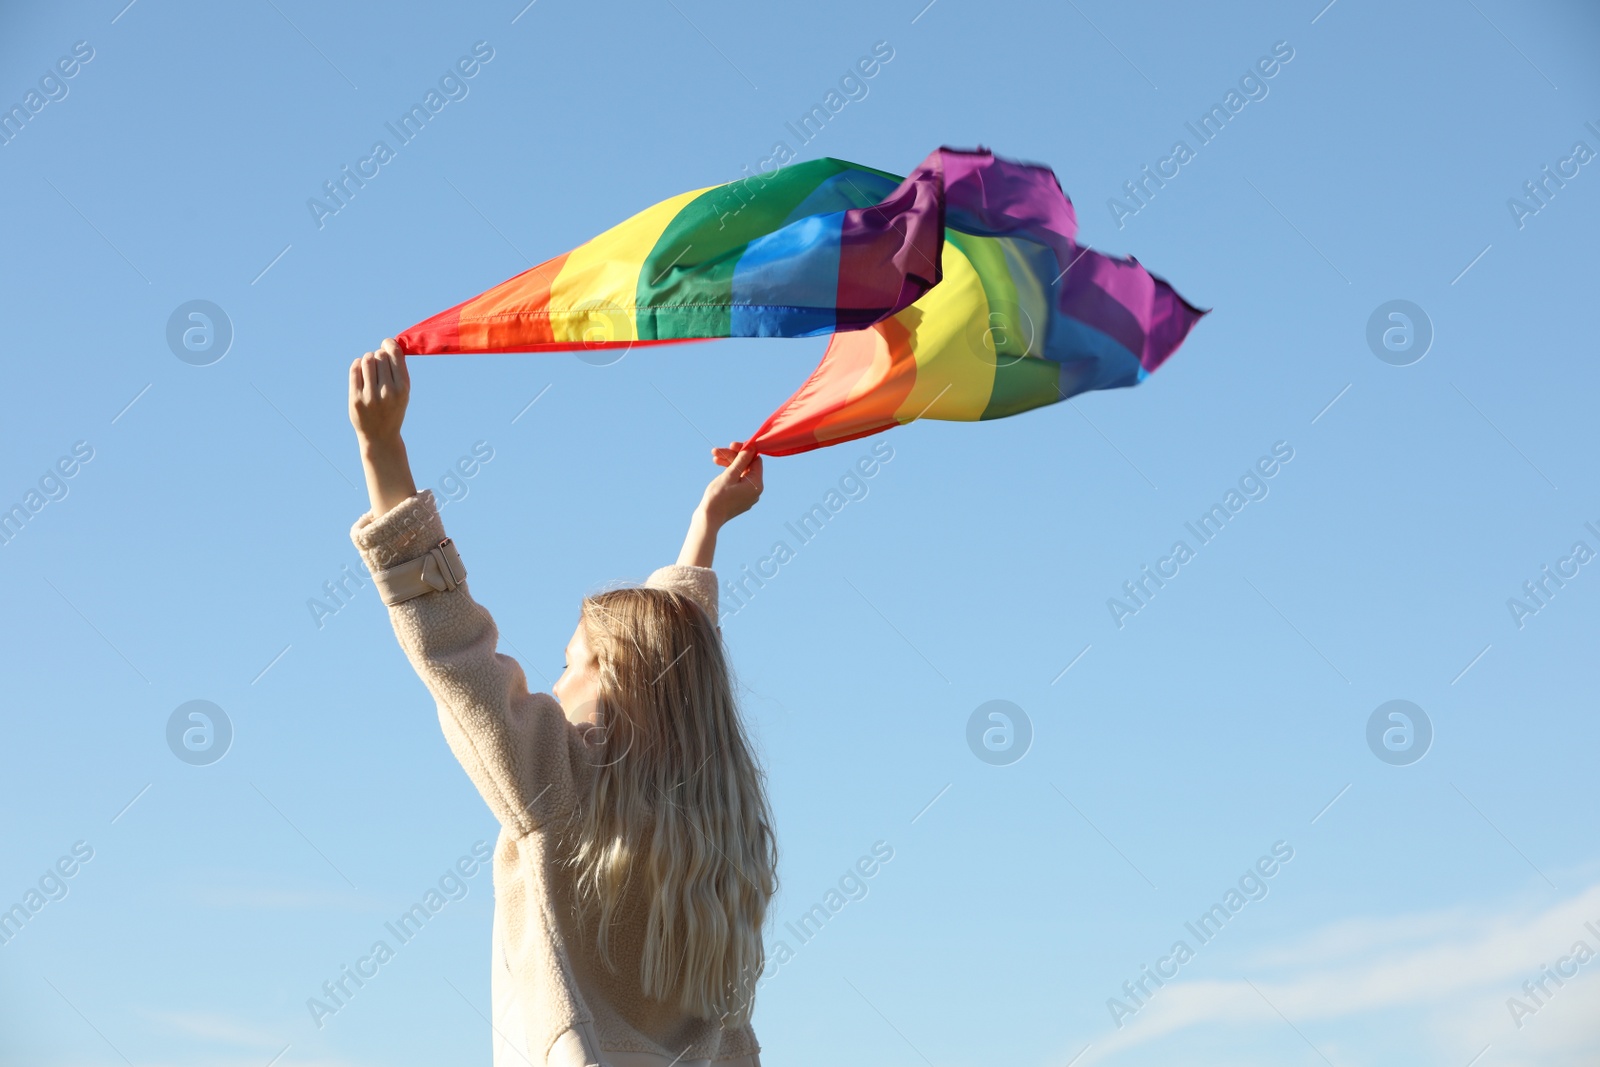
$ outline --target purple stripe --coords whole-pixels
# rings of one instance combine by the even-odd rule
[[[947,226],[987,237],[1024,233],[1056,251],[1062,262],[1069,262],[1077,225],[1074,210],[1052,171],[1045,167],[999,159],[986,152],[968,153],[942,148],[947,200]]]
[[[986,151],[962,152],[942,147],[937,154],[945,183],[945,225],[955,230],[986,236],[1005,236],[1034,242],[1053,251],[1061,277],[1037,279],[1046,289],[1055,289],[1054,314],[1080,323],[1125,348],[1146,372],[1155,370],[1181,343],[1195,322],[1206,312],[1186,302],[1168,283],[1148,273],[1135,259],[1111,257],[1079,246],[1075,241],[1076,219],[1072,205],[1050,168],[996,158]],[[1074,341],[1089,335],[1058,327],[1051,329],[1050,357],[1067,360],[1078,354],[1069,350]]]
[[[945,206],[938,152],[933,153],[879,204],[845,211],[841,227],[841,246],[836,304],[839,330],[857,329],[883,319],[885,306],[894,314],[913,303],[942,279],[941,259]]]

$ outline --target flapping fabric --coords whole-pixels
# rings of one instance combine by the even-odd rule
[[[397,339],[409,354],[553,351],[715,338],[833,336],[820,364],[807,381],[740,446],[769,455],[791,454],[870,434],[920,418],[968,421],[1008,416],[1092,390],[1135,385],[1162,365],[1204,313],[1133,259],[1108,256],[1076,244],[1076,214],[1051,169],[976,152],[940,148],[905,178],[830,157],[679,195],[649,208],[573,250],[530,269],[403,332]]]
[[[1049,169],[975,153],[940,151],[946,201],[941,283],[907,308],[864,330],[835,334],[814,374],[742,446],[767,455],[791,454],[877,432],[921,418],[968,421],[1004,417],[1062,400],[1086,391],[1135,385],[1157,369],[1177,348],[1204,313],[1132,258],[1114,258],[1077,244],[1074,209]]]

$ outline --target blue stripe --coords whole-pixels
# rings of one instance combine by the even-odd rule
[[[843,212],[803,217],[749,243],[735,268],[731,286],[731,337],[799,337],[833,332],[835,328]]]
[[[1094,368],[1074,364],[1071,376],[1079,391],[1122,387],[1138,384],[1146,375],[1137,357],[1127,348],[1108,334],[1078,320],[1057,314],[1052,319],[1044,357],[1071,365],[1086,357],[1095,360]]]

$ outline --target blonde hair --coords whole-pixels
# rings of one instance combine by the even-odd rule
[[[598,916],[598,949],[609,967],[608,936],[631,880],[637,876],[648,906],[639,975],[646,996],[676,1003],[686,1013],[738,1025],[749,1021],[754,983],[764,965],[761,932],[768,904],[776,890],[776,843],[762,776],[745,733],[717,629],[699,605],[683,594],[652,588],[623,588],[585,598],[580,616],[598,663],[598,721],[590,739],[595,743],[593,792],[577,813],[567,853],[576,876],[578,902]]]

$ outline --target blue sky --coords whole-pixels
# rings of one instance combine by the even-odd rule
[[[904,174],[941,143],[1050,164],[1077,206],[1084,243],[1140,261],[1211,313],[1150,381],[984,425],[926,423],[768,464],[766,499],[722,537],[719,570],[752,566],[878,442],[893,458],[724,627],[779,818],[782,886],[769,939],[794,953],[761,989],[755,1022],[766,1064],[1569,1065],[1600,1041],[1600,959],[1600,891],[1595,712],[1600,486],[1589,429],[1599,376],[1591,318],[1600,186],[1600,110],[1594,9],[1572,2],[1117,4],[906,3],[411,3],[332,10],[300,0],[95,2],[8,8],[0,18],[0,104],[36,105],[0,148],[9,391],[0,431],[0,503],[38,506],[0,550],[8,596],[0,905],[39,903],[0,951],[0,1062],[36,1065],[375,1065],[486,1062],[491,884],[480,872],[321,1029],[305,1005],[496,827],[439,736],[433,703],[405,661],[347,535],[366,503],[344,401],[347,363],[376,342],[672,194],[740,177],[780,143]],[[408,438],[418,483],[435,487],[483,601],[535,685],[555,678],[581,595],[673,559],[717,445],[745,435],[806,376],[826,343],[819,339],[642,348],[605,367],[566,354],[415,358]],[[492,55],[337,214],[307,205],[480,42]],[[221,708],[232,731],[222,759],[197,766],[169,748],[169,720],[197,699]],[[225,353],[177,358],[167,323],[195,299],[220,307],[233,335]],[[893,55],[806,145],[788,128],[881,41]],[[803,945],[784,930],[877,846],[893,856]],[[1420,308],[1433,334],[1425,354],[1369,346],[1368,330],[1399,299]],[[991,700],[1022,710],[1007,753],[969,747],[969,719]],[[1277,447],[1280,458],[1206,544],[1187,531]],[[1420,708],[1432,739],[1383,717],[1399,753],[1368,743],[1369,718],[1394,699]],[[1193,155],[1142,204],[1123,193],[1182,139]],[[1148,565],[1172,575],[1131,616],[1110,606]],[[1188,128],[1233,90],[1243,104],[1204,145]],[[1188,927],[1217,903],[1229,918],[1204,944]],[[1240,87],[1276,45],[1293,57]]]

